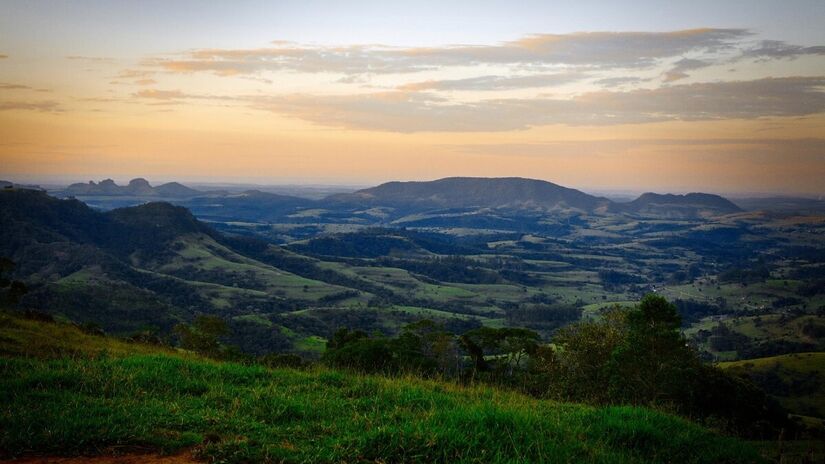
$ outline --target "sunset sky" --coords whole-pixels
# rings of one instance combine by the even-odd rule
[[[825,194],[825,0],[771,1],[483,2],[152,1],[3,1],[0,5],[0,180],[51,182],[145,177],[153,181],[368,184],[391,180],[416,180],[458,175],[535,177],[586,190],[747,192]]]

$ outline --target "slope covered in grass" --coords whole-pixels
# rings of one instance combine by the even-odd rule
[[[89,335],[73,324],[59,323],[50,323],[22,318],[11,314],[0,312],[0,356],[9,357],[57,358],[68,357],[123,356],[141,354],[182,354],[171,348],[137,343],[131,343],[111,337]]]
[[[759,462],[757,453],[741,441],[718,436],[687,421],[643,408],[619,407],[599,408],[542,401],[488,387],[467,387],[412,378],[387,378],[356,375],[323,369],[304,371],[216,362],[135,345],[134,355],[120,350],[87,352],[94,357],[27,357],[8,343],[0,359],[0,450],[4,455],[94,453],[109,449],[154,449],[170,452],[192,448],[200,458],[229,462],[633,462]],[[72,343],[83,344],[110,340],[72,332]],[[24,321],[57,335],[61,325]],[[12,336],[5,324],[0,329],[2,340]],[[134,345],[109,341],[112,345],[127,348]]]
[[[784,355],[731,362],[719,363],[719,366],[734,373],[748,377],[768,393],[776,397],[784,407],[797,414],[825,419],[825,353],[796,353]]]

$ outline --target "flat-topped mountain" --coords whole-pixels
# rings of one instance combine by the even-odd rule
[[[588,211],[594,211],[609,204],[609,200],[589,195],[581,191],[564,187],[545,181],[522,178],[488,178],[452,177],[432,181],[390,182],[349,194],[336,195],[328,199],[342,202],[375,205],[418,207],[459,208],[475,207],[537,209],[547,210],[572,208]]]
[[[145,179],[141,178],[131,179],[127,186],[119,186],[111,179],[106,179],[98,183],[91,181],[87,183],[76,183],[67,187],[63,193],[67,195],[76,196],[90,196],[94,195],[107,196],[147,196],[170,197],[190,197],[200,195],[202,192],[185,186],[177,182],[173,182],[167,183],[154,187]]]
[[[678,216],[688,216],[692,217],[735,213],[743,210],[725,198],[715,194],[699,193],[689,193],[684,195],[670,194],[659,194],[647,192],[631,202],[622,204],[614,204],[614,210],[638,214],[669,217]]]

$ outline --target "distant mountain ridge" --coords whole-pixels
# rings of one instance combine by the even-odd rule
[[[658,215],[668,217],[696,217],[740,212],[741,208],[719,195],[703,193],[690,193],[685,195],[646,193],[628,203],[620,203],[545,181],[532,179],[512,177],[506,178],[486,178],[452,177],[432,181],[390,182],[349,194],[343,194],[327,197],[328,201],[369,206],[383,206],[419,209],[436,208],[501,208],[550,211],[570,209],[591,213],[622,213],[638,215]]]
[[[220,221],[238,219],[257,222],[303,222],[339,220],[346,216],[359,223],[390,222],[421,213],[438,219],[428,219],[427,223],[487,224],[491,229],[501,226],[495,221],[484,220],[481,216],[500,213],[511,216],[509,223],[522,214],[537,216],[549,214],[572,216],[583,214],[625,214],[634,216],[693,219],[742,212],[741,208],[721,196],[704,193],[690,193],[685,195],[646,193],[629,202],[618,202],[546,181],[519,177],[486,178],[478,177],[450,177],[429,181],[394,181],[350,193],[334,194],[318,200],[251,190],[243,192],[199,191],[174,182],[153,187],[143,178],[132,179],[127,186],[119,186],[112,180],[74,184],[60,192],[61,196],[93,197],[110,197],[107,203],[116,207],[139,203],[144,198],[168,200],[188,208],[198,217]],[[315,211],[307,215],[301,211]]]
[[[119,186],[111,179],[106,179],[98,183],[91,181],[87,183],[76,183],[69,186],[62,192],[66,195],[79,196],[97,195],[106,196],[146,196],[169,197],[192,197],[202,194],[203,192],[187,187],[177,182],[170,182],[154,187],[145,179],[141,178],[134,178],[125,186]]]
[[[451,177],[432,181],[390,182],[374,187],[357,191],[351,194],[343,194],[332,196],[327,199],[347,203],[361,203],[371,205],[390,205],[449,208],[483,207],[498,208],[506,207],[524,209],[543,209],[574,208],[592,212],[611,203],[606,198],[596,197],[574,189],[563,187],[547,181],[514,177],[498,178]]]

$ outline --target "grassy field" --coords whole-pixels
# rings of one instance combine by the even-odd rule
[[[734,439],[721,437],[684,420],[642,408],[620,407],[599,408],[537,400],[487,387],[466,387],[422,379],[360,376],[320,368],[304,371],[215,362],[156,348],[86,335],[71,326],[22,321],[10,330],[7,317],[0,331],[0,452],[6,456],[26,454],[59,455],[108,452],[193,450],[196,457],[215,462],[586,462],[728,462],[761,462],[761,458],[750,445]],[[30,337],[42,329],[44,341],[30,349],[9,341],[16,335]],[[50,340],[56,344],[84,346],[67,356],[48,345]]]

